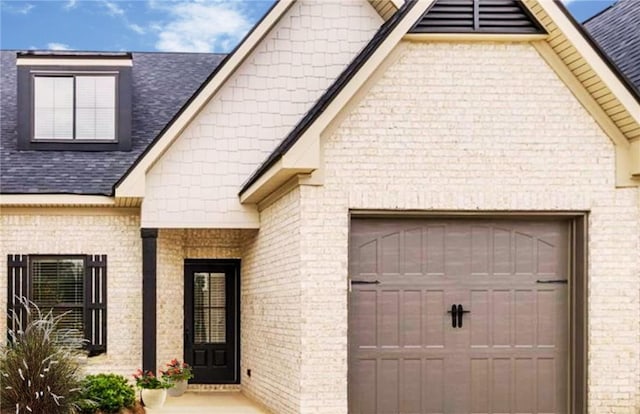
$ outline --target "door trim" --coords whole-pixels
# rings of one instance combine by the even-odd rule
[[[184,259],[184,274],[183,285],[190,276],[189,267],[195,265],[213,266],[220,265],[229,265],[234,266],[236,273],[234,280],[235,288],[235,323],[233,327],[235,332],[234,339],[235,343],[234,352],[235,350],[234,372],[232,381],[216,382],[213,384],[240,384],[241,377],[240,373],[241,359],[241,322],[241,311],[240,300],[241,294],[240,290],[241,286],[241,259]],[[183,329],[183,359],[186,355],[186,340]],[[211,384],[208,382],[194,382],[189,379],[189,384]],[[186,302],[183,305],[183,313],[187,313]],[[186,296],[186,292],[182,294]]]
[[[569,389],[567,413],[587,414],[588,400],[588,294],[589,285],[588,268],[588,211],[455,211],[437,210],[431,211],[415,210],[350,209],[349,214],[349,231],[348,244],[351,236],[351,223],[354,218],[361,219],[369,218],[374,219],[387,218],[408,219],[412,218],[433,219],[442,219],[446,218],[457,219],[532,219],[567,220],[569,227],[570,242],[569,251],[569,270],[570,282],[568,286],[569,319],[568,372]],[[349,309],[350,296],[347,291],[347,309]],[[349,350],[346,357],[350,358]],[[348,263],[352,260],[348,256]]]

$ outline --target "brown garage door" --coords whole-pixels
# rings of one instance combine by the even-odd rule
[[[349,306],[349,405],[351,414],[433,413],[566,413],[567,400],[568,296],[568,223],[560,221],[467,220],[353,219],[350,240],[350,276],[352,283]]]

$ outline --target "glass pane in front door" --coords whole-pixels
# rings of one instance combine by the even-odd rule
[[[226,301],[225,288],[226,286],[224,273],[211,273],[199,272],[194,274],[194,325],[195,343],[226,343]]]

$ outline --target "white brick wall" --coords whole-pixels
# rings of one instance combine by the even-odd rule
[[[281,20],[182,134],[162,158],[147,175],[146,194],[142,209],[142,225],[146,227],[257,227],[257,212],[252,208],[240,205],[237,195],[240,186],[293,127],[370,38],[382,22],[374,9],[365,2],[304,0],[294,4]]]
[[[142,314],[141,244],[139,218],[137,211],[124,215],[114,210],[90,211],[86,209],[70,209],[53,211],[42,209],[25,214],[4,209],[0,215],[0,267],[3,275],[0,279],[0,312],[7,310],[7,262],[7,254],[107,254],[107,354],[90,358],[87,367],[87,372],[113,372],[129,377],[141,366]],[[6,332],[6,318],[0,316],[0,332]]]
[[[241,309],[242,383],[243,392],[265,405],[276,414],[293,414],[303,412],[301,408],[301,384],[304,380],[300,369],[304,345],[301,329],[306,325],[301,314],[302,300],[300,240],[300,194],[297,188],[261,212],[261,228],[255,239],[249,242],[242,265]],[[251,378],[246,375],[247,369],[252,369]]]
[[[615,189],[613,144],[532,47],[526,44],[461,43],[408,43],[398,59],[349,114],[331,136],[324,138],[325,183],[322,187],[301,186],[301,274],[302,282],[301,413],[346,414],[347,336],[347,265],[349,209],[451,210],[589,211],[589,371],[589,408],[591,413],[636,413],[639,395],[640,304],[640,214],[638,189]]]

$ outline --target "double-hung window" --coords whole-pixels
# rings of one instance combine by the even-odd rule
[[[35,304],[43,312],[52,312],[54,316],[62,315],[57,327],[56,341],[79,344],[83,340],[90,354],[98,354],[106,351],[106,255],[8,255],[8,328],[15,332],[25,326],[30,314],[27,310],[27,301]]]

